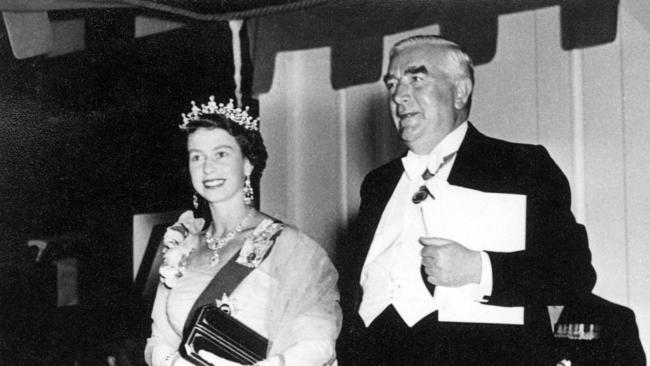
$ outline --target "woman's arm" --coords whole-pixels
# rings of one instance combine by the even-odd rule
[[[168,366],[173,364],[180,357],[176,357],[181,338],[172,328],[167,317],[166,310],[166,305],[170,290],[161,283],[158,287],[151,316],[152,320],[152,330],[151,337],[147,339],[145,351],[145,361],[150,366]]]

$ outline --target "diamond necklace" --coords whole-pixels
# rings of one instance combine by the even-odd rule
[[[235,235],[241,232],[245,223],[253,214],[255,210],[250,210],[248,214],[236,225],[234,229],[230,231],[224,236],[220,238],[214,238],[213,234],[210,230],[206,231],[205,235],[206,241],[208,248],[212,250],[213,254],[210,259],[210,265],[215,267],[219,260],[219,251],[233,239]],[[210,226],[214,227],[213,225]]]

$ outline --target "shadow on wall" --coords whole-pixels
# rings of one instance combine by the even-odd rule
[[[407,2],[391,1],[384,2],[362,1],[331,2],[327,5],[294,12],[259,18],[249,22],[254,68],[253,95],[262,94],[269,91],[272,85],[275,57],[278,52],[324,47],[332,47],[331,82],[334,90],[377,81],[382,75],[383,36],[439,23],[442,35],[463,45],[477,65],[490,62],[496,54],[499,15],[553,6],[561,6],[562,47],[566,50],[588,47],[613,41],[616,37],[619,0],[583,0],[563,1],[559,0],[470,2],[416,0]]]

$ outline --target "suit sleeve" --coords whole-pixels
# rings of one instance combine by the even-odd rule
[[[571,199],[569,184],[565,176],[543,147],[539,146],[534,149],[526,180],[529,186],[527,194],[526,250],[509,253],[488,252],[493,268],[493,288],[490,303],[503,306],[518,306],[534,304],[561,304],[590,292],[595,284],[596,275],[592,266],[586,231],[583,225],[577,223],[570,209]]]

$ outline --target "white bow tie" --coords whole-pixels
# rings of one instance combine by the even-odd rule
[[[420,186],[413,194],[412,199],[413,203],[418,204],[424,201],[429,197],[435,198],[438,193],[442,192],[442,187],[448,183],[444,180],[438,178],[436,175],[441,167],[455,155],[455,151],[449,154],[445,155],[439,153],[435,153],[425,156],[417,155],[410,152],[402,160],[406,175],[413,183],[417,182],[414,188]]]
[[[441,167],[455,152],[445,155],[439,153],[435,153],[428,155],[417,155],[409,151],[406,156],[402,158],[402,162],[405,172],[410,180],[416,180],[423,179],[423,173],[427,170],[433,175],[435,175]]]

